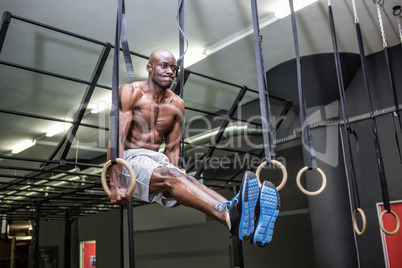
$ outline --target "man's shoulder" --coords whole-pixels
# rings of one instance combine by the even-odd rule
[[[144,83],[143,81],[137,81],[130,83],[121,85],[120,90],[121,91],[125,92],[129,94],[141,94],[143,93]]]
[[[183,110],[184,110],[184,103],[183,99],[179,98],[181,97],[179,96],[169,89],[168,91],[170,95],[171,100],[171,104],[172,104],[177,107]]]
[[[181,97],[179,96],[169,89],[168,88],[168,92],[170,99],[171,97],[172,102],[176,104],[184,104],[184,103],[183,99],[179,98]]]

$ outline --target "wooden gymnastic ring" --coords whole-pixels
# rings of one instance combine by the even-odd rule
[[[321,175],[322,179],[322,184],[321,188],[316,191],[312,192],[305,190],[301,184],[301,175],[309,168],[306,166],[299,171],[296,178],[296,182],[299,189],[305,194],[310,196],[314,196],[319,194],[322,193],[326,186],[327,182],[326,176],[323,171],[319,168],[313,169],[316,171]]]
[[[285,185],[287,181],[288,174],[285,166],[280,162],[276,160],[271,160],[271,163],[279,167],[280,167],[281,170],[283,175],[281,183],[276,187],[277,191],[280,191]],[[259,166],[256,171],[256,175],[258,179],[260,187],[261,187],[262,184],[260,179],[260,175],[262,168],[264,168],[267,164],[266,160],[259,165]]]
[[[134,169],[130,166],[128,162],[127,163],[124,159],[118,158],[116,160],[117,164],[121,164],[126,167],[130,174],[131,180],[130,186],[128,191],[127,193],[127,197],[131,197],[134,191],[136,184],[136,175]],[[101,183],[104,190],[109,197],[111,192],[110,189],[107,183],[106,175],[108,170],[112,165],[112,163],[110,159],[109,161],[107,161],[102,170],[101,175]]]
[[[365,233],[367,226],[366,217],[364,212],[361,208],[357,208],[353,213],[353,225],[356,233],[361,236],[362,235]],[[357,225],[357,222],[356,217],[357,213],[360,213],[362,220],[362,230],[360,231]]]
[[[387,235],[392,235],[396,234],[399,230],[400,226],[400,222],[399,218],[395,212],[391,211],[388,212],[390,213],[391,213],[394,217],[396,221],[397,225],[394,231],[390,232],[391,231],[386,230],[383,224],[382,220],[383,216],[389,211],[386,210],[383,210],[379,218],[379,223],[380,227],[384,233],[389,234]]]
[[[185,174],[187,174],[185,169],[184,168],[180,168],[180,171],[184,173]]]

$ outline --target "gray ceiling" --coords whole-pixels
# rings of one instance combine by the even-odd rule
[[[101,46],[14,19],[10,25],[0,57],[1,62],[10,62],[54,73],[89,81],[102,50]],[[0,109],[4,109],[67,120],[71,120],[84,93],[87,85],[0,64]],[[116,1],[106,0],[69,1],[34,0],[0,0],[0,12],[4,11],[103,42],[113,43],[116,17]],[[209,49],[250,29],[252,25],[250,0],[193,0],[185,2],[185,29],[190,51],[198,48]],[[142,55],[148,55],[154,50],[160,48],[170,49],[178,58],[177,1],[167,0],[126,1],[126,8],[130,49]],[[188,68],[196,72],[255,89],[257,85],[253,35],[249,34],[243,38],[219,50]],[[56,122],[0,112],[0,155],[9,155],[13,145],[23,139],[37,139],[36,145],[14,156],[47,159],[60,140],[64,133],[49,138],[44,136],[48,127]],[[267,70],[295,58],[290,18],[276,19],[273,15],[276,5],[287,0],[258,1],[260,22],[268,24],[261,29],[266,68]],[[297,12],[297,19],[300,42],[301,56],[333,52],[328,20],[327,0],[321,0]],[[191,75],[185,87],[184,99],[186,106],[216,112],[229,109],[239,90],[207,79]],[[104,157],[108,133],[104,131],[81,126],[67,158],[71,160],[89,161],[98,157]],[[340,52],[358,53],[352,5],[352,0],[333,0],[332,4]],[[372,0],[355,0],[367,55],[383,49],[376,7]],[[382,10],[385,32],[389,47],[400,43],[396,18],[392,13],[392,7],[402,4],[400,0],[385,0]],[[108,111],[97,114],[86,113],[83,123],[108,127]],[[110,104],[110,90],[97,87],[90,101],[96,104]],[[111,87],[112,56],[111,52],[98,83]],[[133,57],[137,80],[146,79],[145,58]],[[2,159],[0,165],[39,168],[39,163],[15,161]],[[24,176],[32,171],[1,169],[0,174]],[[257,99],[257,94],[248,92],[241,103],[245,104]],[[130,82],[121,63],[120,83]],[[201,113],[187,110],[187,120]],[[295,93],[280,92],[281,97],[285,98]],[[6,182],[15,179],[11,176],[0,180]],[[279,101],[277,105],[283,107],[284,103]]]

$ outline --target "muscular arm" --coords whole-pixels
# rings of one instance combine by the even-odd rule
[[[177,114],[175,120],[175,122],[171,131],[169,131],[165,137],[166,145],[164,153],[169,159],[172,164],[178,167],[180,158],[180,143],[181,125],[184,115],[184,102],[180,99],[178,99],[176,105],[175,103],[175,107],[177,107]]]
[[[124,158],[124,144],[126,140],[130,127],[133,115],[133,109],[136,101],[137,95],[134,86],[130,84],[128,86],[127,84],[121,86],[119,90],[119,99],[120,103],[119,112],[119,140],[118,144],[119,148],[119,158]],[[110,175],[110,185],[111,193],[109,197],[112,203],[122,204],[126,204],[131,198],[127,198],[127,189],[121,186],[121,175],[122,167],[119,163],[111,167],[109,171]],[[110,160],[111,159],[110,150],[110,141],[107,152],[107,159]]]

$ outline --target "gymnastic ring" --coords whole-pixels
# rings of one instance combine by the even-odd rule
[[[400,5],[396,6],[394,6],[393,9],[393,14],[394,16],[398,16],[401,15],[402,11],[402,9]]]
[[[131,179],[130,187],[129,188],[127,193],[127,197],[131,197],[134,191],[136,184],[136,176],[135,172],[131,166],[125,160],[120,158],[116,158],[116,163],[121,164],[126,167],[129,172]],[[108,170],[112,165],[112,163],[110,159],[109,161],[107,161],[102,170],[101,175],[101,183],[104,190],[109,197],[111,193],[109,186],[108,188],[108,186],[106,176]]]
[[[361,208],[357,208],[353,213],[353,225],[356,233],[361,236],[362,235],[365,233],[367,226],[366,217],[364,212]],[[362,230],[360,231],[357,225],[357,222],[356,217],[357,213],[360,213],[362,220]]]
[[[185,174],[187,174],[185,169],[184,168],[180,168],[180,171]]]
[[[399,218],[395,212],[391,211],[388,212],[390,213],[394,216],[394,217],[396,221],[397,225],[394,231],[391,232],[385,229],[382,219],[383,217],[388,211],[387,210],[383,210],[379,218],[379,223],[380,227],[384,233],[389,234],[387,235],[392,235],[396,234],[399,230],[400,226],[400,222]]]
[[[301,175],[309,168],[306,166],[299,171],[296,178],[296,182],[299,189],[305,194],[310,196],[314,196],[319,194],[322,193],[326,186],[327,182],[326,176],[323,171],[320,168],[312,169],[318,172],[321,176],[322,178],[322,184],[321,188],[316,191],[312,192],[305,190],[301,184]]]
[[[285,185],[287,181],[288,174],[286,169],[284,165],[280,162],[276,160],[271,160],[271,163],[277,166],[281,169],[283,176],[281,183],[276,187],[277,191],[280,191]],[[259,165],[259,166],[256,171],[256,175],[258,179],[260,187],[261,187],[262,184],[260,179],[260,175],[262,168],[264,168],[267,164],[266,160]]]

